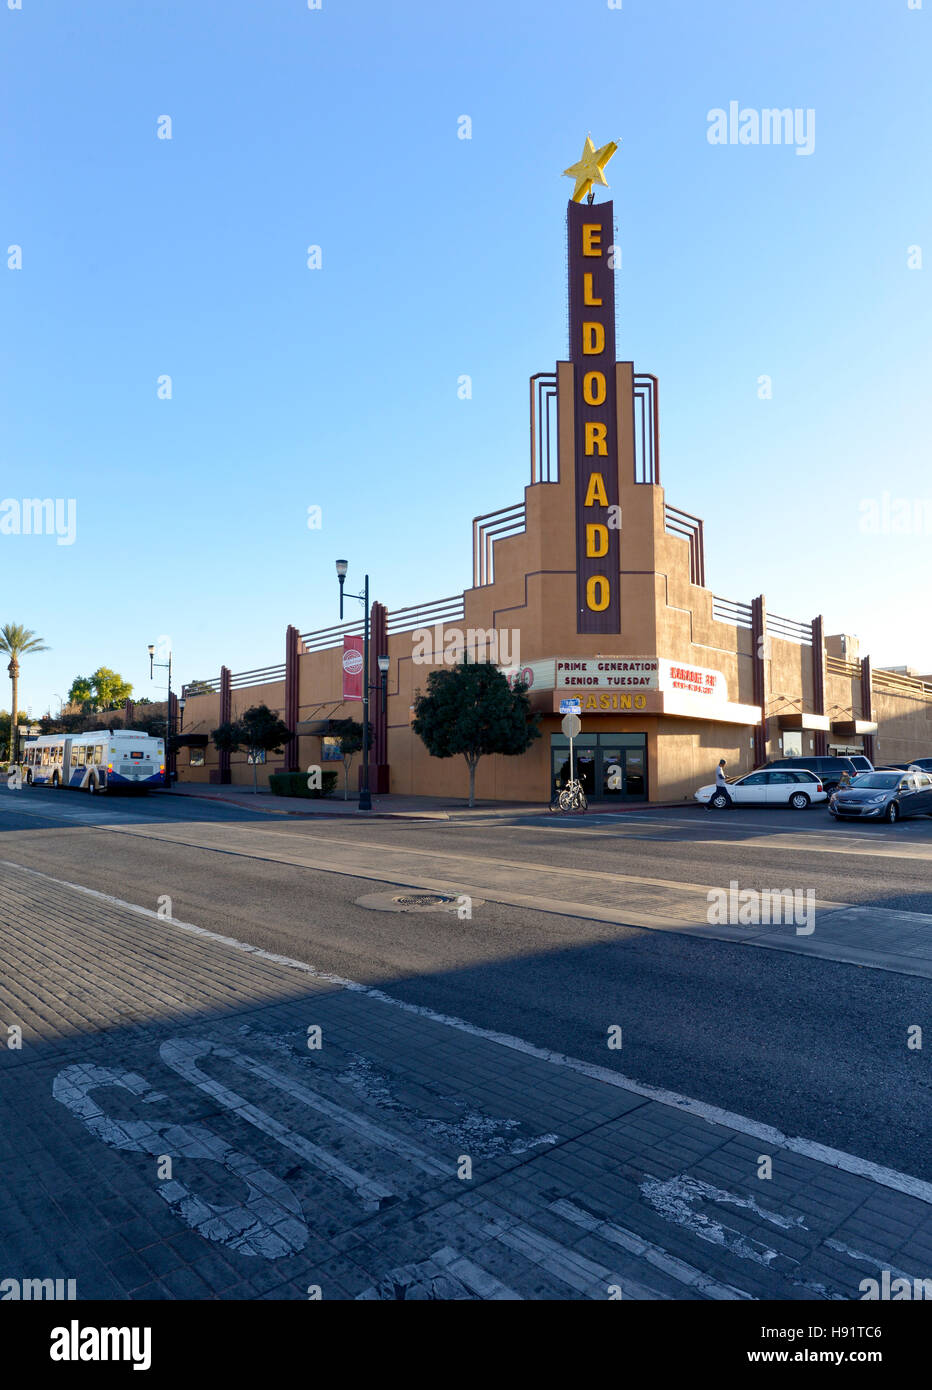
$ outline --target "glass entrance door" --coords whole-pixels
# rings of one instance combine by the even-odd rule
[[[609,802],[647,801],[646,734],[583,734],[574,741],[574,774],[581,783],[589,800]],[[551,797],[565,786],[570,777],[568,740],[564,736],[553,734],[551,738]]]
[[[625,791],[627,799],[636,800],[645,800],[647,795],[646,748],[636,748],[630,747],[625,749]]]
[[[645,749],[632,747],[613,747],[609,741],[603,745],[600,739],[601,771],[601,799],[608,801],[644,800],[646,795]]]
[[[595,796],[598,752],[596,739],[583,736],[574,741],[573,776],[581,782],[587,798]],[[568,739],[563,738],[559,746],[553,744],[551,749],[552,781],[552,795],[562,789],[570,779],[570,765]]]
[[[625,749],[607,745],[600,747],[601,761],[601,799],[608,801],[625,800]]]

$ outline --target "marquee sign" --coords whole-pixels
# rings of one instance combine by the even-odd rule
[[[531,690],[550,690],[579,693],[588,691],[608,693],[658,691],[681,695],[698,696],[710,703],[726,702],[728,698],[726,681],[722,672],[660,657],[603,657],[592,658],[554,657],[503,670],[511,686],[519,680]],[[602,708],[618,707],[607,705]]]
[[[610,261],[613,238],[613,203],[587,204],[569,201],[567,215],[569,282],[570,354],[574,370],[577,629],[578,633],[620,633],[619,573],[620,568],[619,505],[615,363],[615,315],[614,276]]]
[[[761,723],[761,708],[729,701],[727,679],[721,671],[697,666],[683,661],[653,656],[600,656],[593,658],[558,656],[531,662],[522,667],[500,668],[513,686],[518,680],[529,689],[535,708],[564,713],[564,706],[577,702],[580,715],[667,715],[754,727]]]

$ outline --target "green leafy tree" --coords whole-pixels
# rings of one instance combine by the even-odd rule
[[[257,780],[258,755],[262,753],[281,752],[284,744],[291,741],[295,736],[278,716],[263,704],[248,709],[240,719],[227,721],[211,732],[212,740],[219,751],[233,752],[242,749],[246,751],[253,764],[254,792],[258,791]]]
[[[209,682],[196,680],[187,684],[185,688],[186,697],[191,697],[199,695],[214,693],[213,688]]]
[[[133,687],[117,673],[109,668],[102,666],[88,677],[77,676],[69,689],[69,704],[79,704],[84,711],[104,711],[122,706],[127,698],[131,697]]]
[[[4,759],[9,759],[10,751],[10,745],[11,723],[9,711],[3,710],[0,714],[0,751]],[[26,725],[30,723],[28,713],[20,710],[17,721],[18,724]]]
[[[20,657],[27,654],[48,650],[40,638],[33,632],[20,624],[6,623],[0,629],[0,651],[8,653],[10,657],[8,669],[12,685],[12,694],[11,709],[17,710],[19,706],[19,693]],[[10,759],[16,761],[18,738],[17,730],[14,723],[10,736]]]
[[[469,770],[469,806],[475,806],[475,769],[482,756],[489,754],[522,755],[540,735],[538,714],[531,711],[525,686],[517,683],[513,688],[499,669],[491,664],[464,662],[453,667],[431,671],[428,677],[426,694],[416,692],[412,727],[433,757],[444,758],[462,754]]]
[[[330,735],[337,738],[344,769],[344,800],[348,800],[349,773],[353,758],[363,747],[363,723],[347,717],[347,719],[330,721]],[[370,747],[372,738],[372,725],[370,721],[369,727]]]
[[[72,705],[79,705],[83,711],[93,709],[94,693],[90,678],[78,676],[73,681],[69,690],[67,704]]]
[[[114,709],[122,706],[132,695],[133,688],[131,683],[127,682],[117,673],[109,668],[101,666],[90,677],[97,701],[98,709]]]

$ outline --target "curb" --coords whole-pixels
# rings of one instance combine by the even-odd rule
[[[447,811],[442,810],[422,811],[373,811],[364,813],[367,819],[452,820],[462,818],[468,820],[483,815],[501,818],[527,815],[550,816],[549,804],[534,803],[523,809],[501,810],[474,808],[457,808]],[[244,809],[254,809],[261,814],[284,815],[305,818],[322,818],[338,820],[357,817],[360,812],[304,811],[265,805],[253,808],[242,799],[187,791],[179,793],[174,793],[183,797],[239,806]],[[575,819],[585,819],[587,815],[620,815],[653,810],[672,809],[690,807],[690,802],[634,803],[623,806],[591,806],[587,812],[581,814],[576,812],[554,813]]]

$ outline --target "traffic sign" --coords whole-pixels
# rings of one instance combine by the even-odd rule
[[[577,714],[573,713],[569,713],[564,718],[561,725],[563,733],[567,738],[572,739],[578,735],[581,729],[581,721]]]
[[[581,704],[579,699],[569,698],[571,699],[561,699],[560,704],[560,714],[566,714],[572,713],[579,714],[581,711]]]

